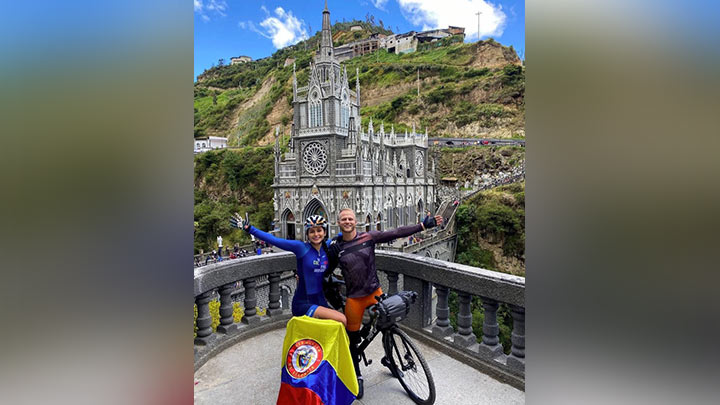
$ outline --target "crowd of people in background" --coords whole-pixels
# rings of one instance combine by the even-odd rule
[[[273,246],[263,241],[255,240],[253,244],[254,247],[252,253],[246,249],[241,249],[237,242],[231,250],[229,246],[224,247],[220,245],[218,249],[214,249],[208,253],[200,252],[200,254],[194,256],[194,267],[199,267],[228,260],[243,258],[253,255],[259,255],[273,253],[275,252]],[[220,244],[223,237],[218,236],[217,240]]]

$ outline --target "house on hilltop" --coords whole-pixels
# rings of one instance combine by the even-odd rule
[[[374,52],[381,48],[385,48],[386,35],[379,33],[374,33],[368,38],[352,42],[335,48],[335,55],[339,62],[359,56]]]
[[[231,57],[231,65],[246,63],[252,61],[252,58],[248,56],[239,56],[237,57]]]

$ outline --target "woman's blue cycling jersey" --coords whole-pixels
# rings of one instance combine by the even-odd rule
[[[292,310],[293,316],[300,316],[308,314],[311,308],[314,313],[314,306],[318,306],[329,307],[324,295],[322,286],[323,282],[323,275],[328,267],[328,258],[324,249],[317,250],[312,247],[310,243],[296,240],[291,240],[279,238],[250,226],[249,233],[257,238],[276,246],[284,250],[293,252],[297,258],[297,271],[299,279],[292,303]]]

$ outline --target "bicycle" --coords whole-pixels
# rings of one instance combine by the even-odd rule
[[[361,331],[361,342],[358,347],[360,356],[367,368],[373,362],[366,357],[365,350],[378,334],[382,333],[382,342],[385,354],[380,363],[390,369],[391,374],[398,379],[402,387],[416,404],[425,405],[434,405],[436,394],[434,380],[427,363],[420,351],[407,334],[398,327],[397,323],[406,317],[409,312],[410,304],[414,303],[417,297],[417,293],[413,291],[401,291],[391,296],[384,294],[375,297],[378,302],[367,308]],[[333,274],[328,283],[325,292],[331,306],[340,311],[344,309],[345,297],[342,291],[345,283],[339,277]]]

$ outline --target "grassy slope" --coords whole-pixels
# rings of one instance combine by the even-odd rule
[[[427,127],[431,136],[445,136],[524,137],[524,72],[513,50],[488,39],[480,43],[450,45],[402,55],[389,54],[383,50],[345,61],[353,88],[356,67],[360,72],[363,124],[367,125],[370,118],[395,125],[396,131],[409,130],[414,122],[419,130]],[[195,86],[195,135],[229,135],[231,145],[252,145],[265,144],[278,124],[283,132],[289,131],[292,65],[283,66],[287,57],[296,59],[299,86],[306,83],[311,52],[317,42],[317,34],[313,38],[282,50],[265,59],[245,64],[211,68],[202,74]],[[337,44],[359,37],[370,36],[370,30],[352,32],[339,30],[340,22],[333,30]],[[261,97],[252,98],[272,81],[272,89]],[[416,97],[418,70],[420,74],[420,98]],[[212,95],[217,96],[217,105],[212,103]]]
[[[457,252],[457,262],[474,266],[508,273],[525,277],[525,186],[522,182],[512,184],[481,192],[459,207],[457,215],[457,224],[459,245]]]

